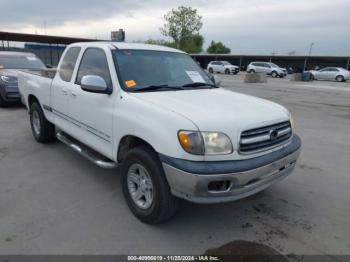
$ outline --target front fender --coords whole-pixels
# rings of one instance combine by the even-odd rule
[[[119,102],[114,113],[114,132],[115,136],[113,150],[116,161],[120,141],[124,136],[131,135],[140,138],[148,143],[159,153],[181,159],[186,159],[195,161],[199,161],[203,160],[203,156],[197,156],[189,154],[183,150],[178,140],[177,134],[179,130],[199,130],[193,122],[181,115],[135,97],[131,95],[125,94]]]

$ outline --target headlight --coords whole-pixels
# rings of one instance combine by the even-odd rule
[[[9,82],[10,80],[10,78],[6,76],[1,75],[0,78],[1,80],[5,82]]]
[[[292,115],[290,115],[290,120],[292,131],[294,131],[295,125],[294,119]]]
[[[231,154],[233,151],[233,147],[231,142],[229,138],[225,134],[218,132],[209,132],[187,131],[181,131],[177,134],[181,145],[185,151],[191,154],[200,155],[216,155]]]
[[[17,78],[8,76],[0,75],[0,79],[4,82],[16,82],[17,80]]]

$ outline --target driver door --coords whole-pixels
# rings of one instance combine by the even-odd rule
[[[70,91],[69,101],[71,118],[73,119],[71,126],[71,135],[90,147],[103,154],[113,159],[112,149],[113,113],[115,103],[113,95],[102,93],[95,93],[81,89],[81,80],[83,76],[90,75],[99,76],[103,78],[109,88],[113,88],[112,85],[110,66],[107,59],[106,51],[99,48],[86,48],[80,60],[80,64],[77,70],[75,80],[69,91]]]

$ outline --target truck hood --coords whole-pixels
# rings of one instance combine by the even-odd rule
[[[283,107],[275,103],[262,99],[234,92],[221,88],[203,89],[179,91],[148,92],[142,93],[131,93],[133,96],[178,114],[190,120],[202,131],[215,131],[224,132],[232,137],[235,141],[242,130],[258,127],[288,120],[290,116],[289,112]]]

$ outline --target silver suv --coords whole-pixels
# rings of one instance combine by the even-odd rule
[[[252,62],[248,65],[247,70],[247,72],[252,73],[267,73],[265,74],[270,75],[273,77],[285,77],[287,74],[287,70],[284,68],[282,68],[275,64],[270,62]]]
[[[207,69],[211,74],[214,73],[234,74],[238,74],[239,70],[239,67],[232,64],[226,61],[212,61],[208,64]]]

